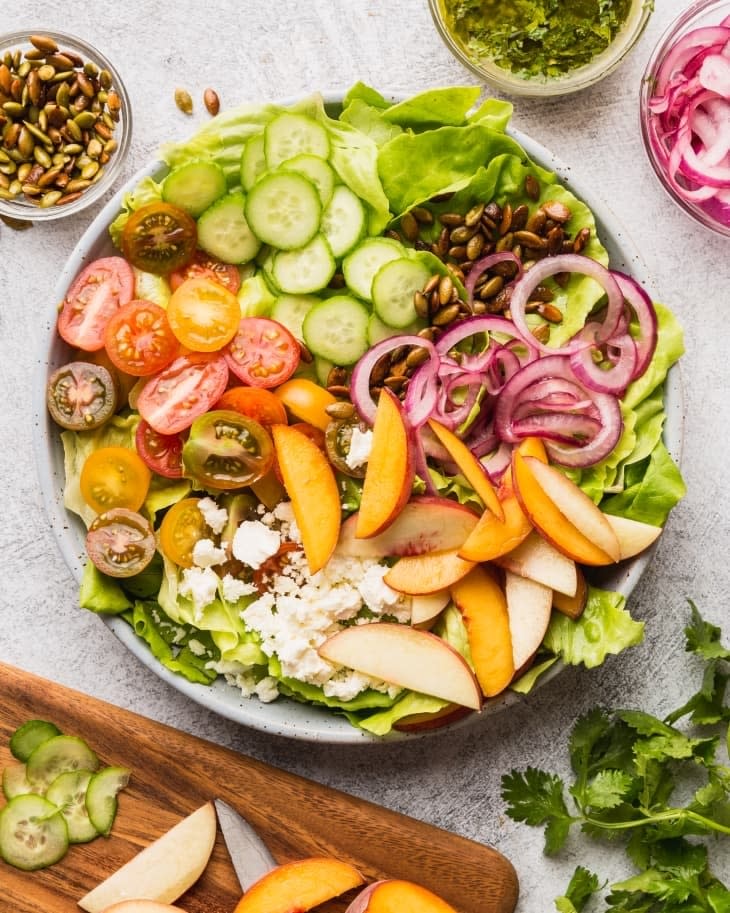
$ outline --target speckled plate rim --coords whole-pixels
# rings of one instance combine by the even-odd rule
[[[113,251],[107,228],[119,212],[124,197],[146,176],[161,176],[168,168],[158,160],[141,169],[105,205],[82,236],[60,274],[53,293],[53,302],[42,328],[42,345],[33,383],[33,445],[41,492],[48,517],[62,555],[76,580],[80,582],[85,561],[85,529],[79,518],[65,509],[63,502],[64,466],[58,430],[48,415],[45,403],[45,390],[48,374],[66,360],[67,348],[55,332],[58,302],[62,300],[72,280],[86,264]],[[130,626],[118,617],[98,616],[137,659],[170,686],[207,709],[233,721],[267,733],[310,742],[356,744],[395,742],[442,734],[457,728],[481,726],[490,715],[530,698],[510,691],[488,702],[481,714],[473,713],[443,727],[377,737],[354,727],[335,712],[282,698],[267,704],[241,695],[220,678],[209,687],[192,683],[162,666]],[[557,174],[562,182],[589,206],[596,220],[598,233],[609,254],[611,266],[630,273],[645,285],[649,285],[645,263],[623,226],[600,197],[573,177],[570,168],[544,146],[513,128],[508,131],[534,161]],[[669,373],[665,394],[666,423],[663,436],[667,447],[675,461],[681,458],[683,431],[683,404],[680,372],[676,366]],[[629,597],[651,560],[657,544],[646,552],[622,564],[601,579],[601,585]],[[539,679],[537,688],[558,676],[564,666],[559,661]],[[345,93],[324,93],[325,105],[336,109]],[[276,102],[284,107],[294,104],[301,99],[291,98]],[[654,299],[653,288],[646,289]],[[394,102],[401,96],[390,95]]]

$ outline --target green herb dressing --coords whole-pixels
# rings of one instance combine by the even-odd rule
[[[556,77],[589,63],[609,46],[626,22],[632,5],[632,0],[440,0],[445,24],[470,57],[477,63],[492,62],[501,68],[525,77]]]

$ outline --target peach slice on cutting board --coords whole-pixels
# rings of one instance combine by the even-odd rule
[[[333,858],[321,857],[310,857],[280,865],[265,874],[247,890],[235,908],[234,913],[296,913],[309,910],[349,890],[359,887],[364,881],[363,876],[350,864]]]
[[[341,506],[336,478],[327,458],[312,440],[296,428],[285,425],[273,425],[271,429],[278,463],[286,491],[290,498],[297,525],[301,533],[304,552],[312,575],[323,568],[334,551],[339,537],[341,521]]]
[[[477,710],[481,708],[482,696],[477,680],[463,657],[444,640],[428,632],[405,625],[384,622],[347,627],[332,636],[319,647],[320,656],[332,663],[352,669],[382,681]]]
[[[144,849],[78,901],[78,905],[88,913],[101,913],[109,907],[122,901],[133,901],[140,903],[142,899],[165,904],[172,903],[196,882],[208,864],[214,846],[217,830],[217,820],[213,804],[209,802],[185,818]],[[152,910],[141,910],[140,913],[157,913]]]
[[[440,897],[420,885],[408,881],[395,879],[376,882],[370,885],[359,894],[348,908],[347,913],[456,913],[455,909]]]

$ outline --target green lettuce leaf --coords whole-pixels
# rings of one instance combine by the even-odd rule
[[[190,626],[181,628],[164,615],[156,603],[137,601],[132,611],[130,622],[137,636],[146,642],[154,656],[163,666],[193,682],[208,685],[217,678],[217,674],[208,665],[217,661],[219,657],[214,645],[206,635]]]
[[[657,526],[664,525],[670,511],[685,495],[686,487],[679,469],[661,440],[654,449],[648,459],[632,465],[626,473],[626,486],[622,493],[605,498],[601,504],[602,510],[607,513],[623,516]],[[636,481],[631,481],[635,475]]]
[[[389,709],[362,718],[350,719],[353,723],[369,733],[379,736],[384,736],[391,732],[395,724],[408,717],[418,714],[432,714],[447,706],[447,702],[440,699],[412,692],[406,692],[403,697]]]
[[[543,643],[546,648],[570,665],[584,664],[588,669],[602,664],[608,655],[618,653],[641,642],[643,638],[644,623],[635,621],[624,607],[626,599],[621,594],[590,587],[587,605],[581,617],[574,621],[559,613],[554,613]]]
[[[118,247],[120,242],[121,234],[130,214],[143,206],[162,200],[162,185],[149,177],[144,177],[132,191],[124,195],[121,211],[111,224],[109,230],[113,243]]]
[[[521,694],[527,694],[532,691],[535,686],[544,673],[548,671],[558,660],[558,656],[552,656],[541,661],[539,660],[531,666],[529,670],[525,673],[515,682],[509,686],[511,690]]]
[[[481,87],[452,87],[431,89],[392,105],[383,110],[383,118],[389,122],[415,131],[424,128],[436,128],[449,125],[458,127],[466,123],[468,113],[477,101],[481,92]],[[487,116],[485,111],[485,121]]]
[[[665,381],[669,369],[681,356],[684,352],[683,330],[670,310],[659,303],[655,303],[658,324],[657,331],[657,346],[651,361],[644,374],[630,385],[623,399],[627,407],[634,408],[648,396],[661,384]]]
[[[79,593],[79,603],[80,607],[96,613],[113,615],[122,613],[133,607],[133,603],[125,593],[119,582],[99,571],[91,561],[87,561],[84,567]]]

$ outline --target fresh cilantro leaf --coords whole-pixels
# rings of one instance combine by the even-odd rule
[[[704,621],[699,611],[693,601],[688,600],[691,610],[692,619],[689,625],[685,628],[686,644],[686,650],[697,654],[706,660],[721,659],[730,660],[730,650],[724,648],[720,642],[722,633],[720,628]]]
[[[566,806],[563,791],[564,785],[560,777],[528,766],[524,772],[513,771],[502,777],[502,798],[507,804],[507,815],[516,821],[522,821],[533,826],[546,825],[545,834],[545,853],[550,854],[558,851],[564,844],[573,820]]]
[[[617,807],[627,796],[634,782],[633,778],[627,774],[620,771],[605,770],[598,773],[586,786],[582,791],[580,804],[582,809],[588,808],[595,810],[611,809]]]
[[[575,870],[564,895],[555,899],[555,906],[558,913],[581,913],[587,902],[599,888],[599,881],[598,876],[582,866],[578,866]]]
[[[730,890],[721,883],[716,881],[707,887],[707,900],[709,904],[709,908],[715,913],[730,913]]]

